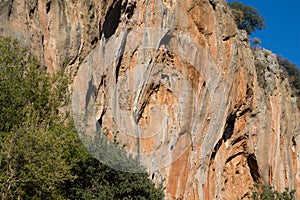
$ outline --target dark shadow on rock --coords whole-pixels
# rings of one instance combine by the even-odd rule
[[[115,32],[118,27],[120,21],[122,6],[122,1],[120,0],[113,4],[109,10],[107,15],[105,16],[105,20],[103,26],[103,33],[105,38],[107,39],[111,37]]]

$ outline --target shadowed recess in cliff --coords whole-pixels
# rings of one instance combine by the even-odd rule
[[[236,113],[231,113],[226,122],[225,130],[222,137],[217,143],[214,148],[214,150],[211,156],[211,160],[213,160],[215,158],[216,154],[221,146],[223,141],[226,142],[232,135],[234,130],[234,126],[236,119]]]
[[[161,85],[160,84],[156,84],[153,83],[149,84],[146,91],[143,95],[143,97],[144,101],[141,104],[138,111],[136,119],[136,120],[137,125],[142,117],[143,113],[144,112],[147,105],[149,105],[149,103],[153,94],[158,92],[160,88]]]
[[[46,13],[48,14],[50,11],[51,5],[51,1],[50,1],[46,3]]]
[[[105,20],[103,26],[103,33],[105,38],[107,39],[111,37],[115,32],[118,27],[120,21],[122,6],[122,1],[120,0],[113,4],[109,10],[107,15],[105,16]]]
[[[226,122],[226,126],[223,136],[223,138],[222,138],[224,141],[225,142],[232,136],[233,132],[236,119],[236,113],[233,113],[232,115],[231,113]]]
[[[100,127],[98,126],[102,127],[103,122],[103,118],[106,113],[106,102],[104,101],[102,102],[103,106],[103,109],[98,120],[97,119],[98,124],[97,127]],[[102,74],[100,83],[96,90],[96,95],[97,97],[100,90],[101,87],[105,87],[106,85],[106,75],[103,75]],[[104,99],[106,99],[106,95],[104,93]]]
[[[123,37],[121,45],[119,49],[118,56],[119,54],[118,62],[116,68],[115,76],[116,80],[116,84],[118,81],[119,73],[124,54],[127,41],[127,36],[129,31],[124,33],[124,37]]]
[[[254,154],[250,154],[249,156],[248,154],[247,161],[250,171],[251,176],[255,182],[259,182],[260,180],[260,176],[259,172],[258,165],[256,158]]]
[[[213,10],[216,10],[216,6],[217,2],[214,0],[209,0],[210,5],[212,6]]]

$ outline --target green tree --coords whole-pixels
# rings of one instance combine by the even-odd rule
[[[228,4],[232,10],[233,16],[238,28],[244,30],[250,35],[257,30],[261,30],[262,28],[266,28],[266,26],[264,22],[265,20],[263,19],[259,13],[256,8],[245,5],[240,2],[234,1],[236,2],[229,2]]]
[[[27,53],[25,49],[19,47],[17,41],[10,38],[0,37],[0,129],[1,135],[0,140],[1,144],[0,149],[1,153],[0,166],[0,190],[2,199],[31,198],[45,199],[50,198],[57,198],[61,196],[57,188],[60,184],[66,181],[75,179],[74,175],[70,171],[79,160],[80,153],[82,149],[73,124],[59,110],[67,103],[67,84],[66,79],[59,75],[50,77],[44,68],[39,65],[36,59]],[[72,157],[75,150],[77,157]]]
[[[254,186],[254,190],[252,194],[252,199],[255,200],[294,200],[296,199],[295,194],[296,191],[295,190],[291,190],[287,188],[282,192],[277,191],[273,186],[267,184],[265,185],[255,184]]]
[[[72,171],[79,177],[74,181],[68,181],[61,190],[65,192],[65,196],[69,199],[98,199],[100,200],[105,199],[109,199],[113,200],[118,199],[135,199],[156,200],[163,199],[164,196],[161,185],[158,189],[155,188],[153,183],[149,181],[147,173],[132,173],[120,171],[114,169],[106,166],[100,162],[96,158],[88,157],[79,163]]]
[[[1,199],[163,199],[162,189],[156,189],[154,185],[147,177],[147,173],[134,174],[118,171],[108,167],[89,155],[79,139],[72,119],[68,113],[66,106],[69,102],[68,87],[69,79],[63,75],[63,71],[51,76],[47,73],[45,68],[39,65],[38,61],[25,50],[19,46],[17,41],[10,38],[0,37],[0,150],[1,154],[0,161],[0,191]],[[140,167],[138,163],[133,163],[136,167]],[[125,161],[131,162],[132,158]]]
[[[260,46],[261,44],[261,40],[258,38],[253,38],[252,43],[253,47],[256,48]]]

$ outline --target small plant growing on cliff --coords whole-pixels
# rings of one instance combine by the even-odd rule
[[[267,184],[265,185],[255,184],[254,186],[254,190],[252,194],[252,199],[255,200],[294,200],[296,199],[295,194],[296,191],[295,190],[291,190],[287,188],[282,192],[277,191],[273,186]]]
[[[258,38],[253,38],[252,41],[252,46],[254,49],[259,48],[261,44],[261,40]]]
[[[232,10],[233,16],[238,28],[244,30],[250,35],[257,30],[261,30],[262,28],[266,28],[266,26],[264,22],[264,20],[259,13],[256,8],[245,5],[239,2],[235,1],[236,2],[232,2],[228,3],[228,4]]]

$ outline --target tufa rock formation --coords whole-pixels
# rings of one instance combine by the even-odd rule
[[[254,182],[273,184],[280,192],[286,187],[297,190],[297,195],[300,196],[300,169],[299,112],[295,97],[291,97],[291,89],[283,69],[278,66],[276,56],[269,51],[261,49],[251,50],[246,33],[237,29],[225,0],[188,0],[184,1],[168,0],[119,0],[115,1],[77,0],[0,0],[0,34],[15,37],[35,55],[52,72],[64,66],[73,77],[73,92],[72,103],[74,112],[77,116],[86,115],[93,106],[92,118],[88,123],[87,135],[93,138],[97,128],[102,135],[112,140],[115,136],[124,145],[128,153],[138,157],[149,173],[154,182],[164,184],[166,199],[250,199]],[[83,120],[79,117],[77,121]]]

